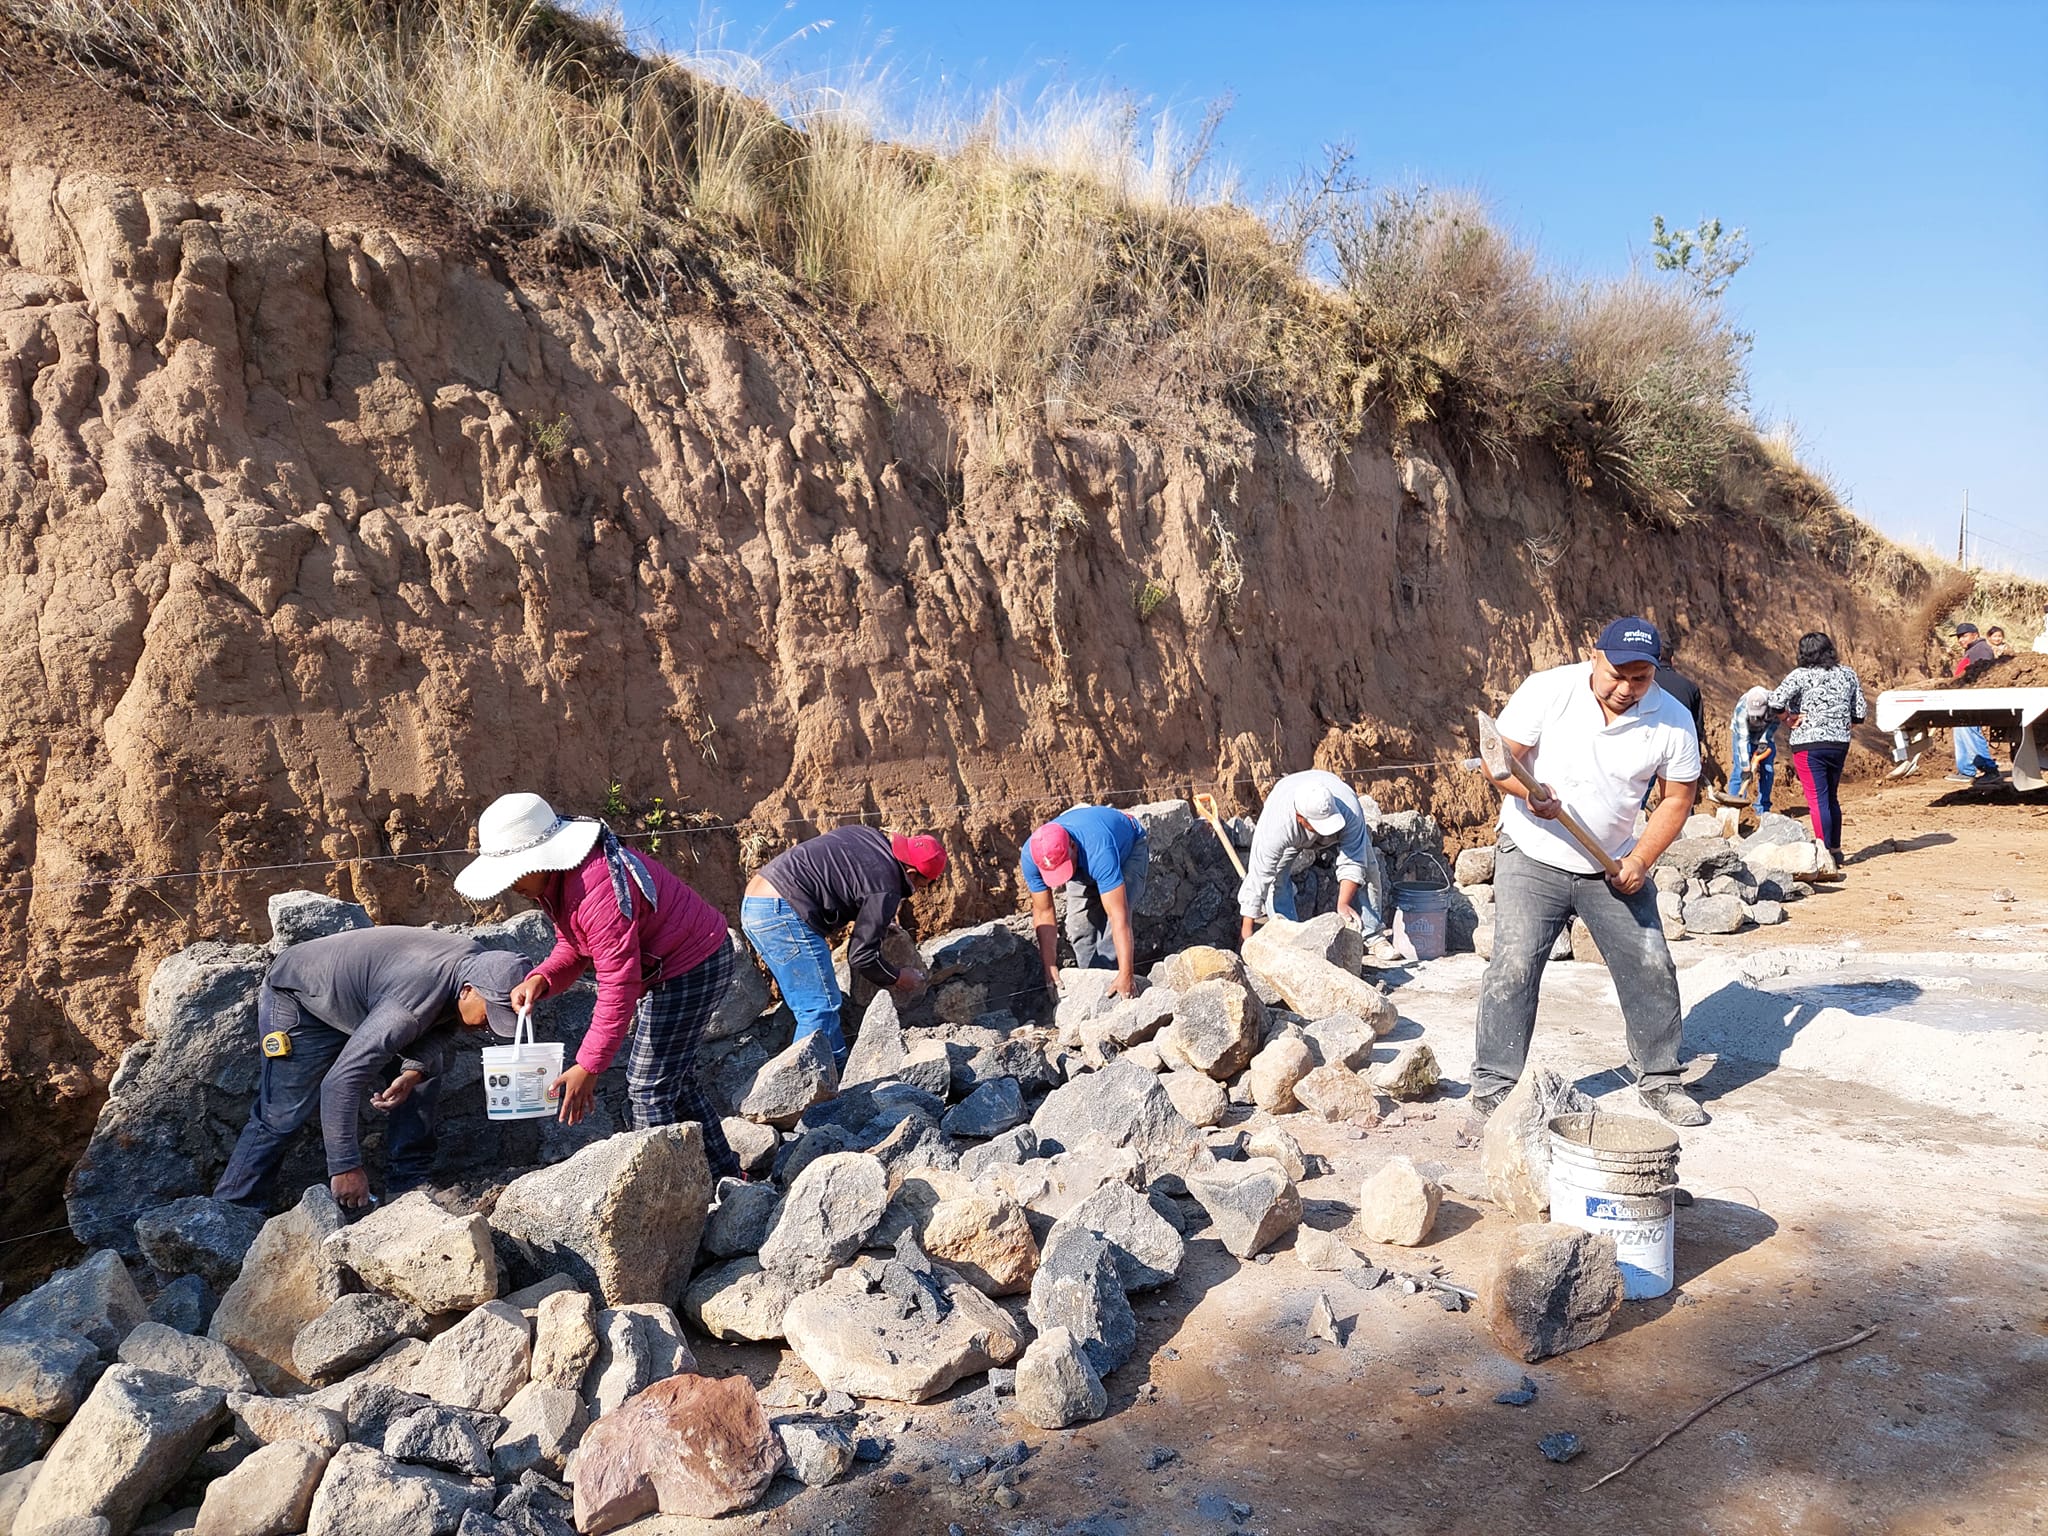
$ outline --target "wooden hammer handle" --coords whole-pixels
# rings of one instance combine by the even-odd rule
[[[1246,877],[1245,867],[1221,824],[1220,816],[1215,798],[1206,794],[1198,794],[1193,798],[1197,811],[1211,825],[1241,880]]]
[[[1619,865],[1593,838],[1580,822],[1561,805],[1556,819],[1600,866],[1607,875],[1619,873]],[[1511,772],[1525,790],[1536,791],[1543,788],[1509,749],[1505,754]]]

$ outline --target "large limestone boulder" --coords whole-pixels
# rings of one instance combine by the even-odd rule
[[[1408,1157],[1396,1155],[1363,1182],[1356,1225],[1361,1234],[1374,1241],[1403,1246],[1418,1246],[1426,1241],[1434,1225],[1441,1198],[1441,1186],[1423,1176]]]
[[[1149,1290],[1168,1284],[1177,1276],[1185,1255],[1185,1242],[1180,1232],[1162,1215],[1152,1199],[1121,1182],[1108,1182],[1076,1204],[1055,1222],[1047,1240],[1049,1247],[1066,1228],[1092,1232],[1109,1244],[1123,1288],[1128,1291]]]
[[[762,1495],[784,1461],[780,1442],[746,1376],[716,1378],[688,1375],[657,1383],[587,1429],[578,1450],[574,1491],[576,1530],[597,1536],[654,1513],[708,1520],[748,1507]]]
[[[1116,1252],[1104,1238],[1082,1226],[1054,1226],[1032,1282],[1027,1315],[1040,1334],[1056,1328],[1065,1329],[1085,1351],[1098,1376],[1106,1376],[1127,1362],[1137,1342],[1137,1323],[1123,1284]]]
[[[366,1286],[409,1303],[428,1314],[468,1310],[498,1297],[499,1270],[488,1223],[480,1214],[457,1216],[436,1205],[424,1192],[413,1191],[363,1217],[326,1240],[338,1261],[354,1272]]]
[[[1624,1291],[1613,1238],[1561,1225],[1535,1223],[1518,1226],[1503,1242],[1480,1281],[1480,1312],[1498,1345],[1513,1356],[1530,1362],[1583,1347],[1604,1336],[1621,1307]]]
[[[1374,1066],[1368,1075],[1371,1086],[1395,1100],[1410,1101],[1425,1098],[1436,1090],[1441,1080],[1441,1071],[1432,1048],[1426,1041],[1410,1041],[1399,1047],[1391,1060]]]
[[[48,1423],[61,1423],[73,1417],[101,1372],[103,1363],[98,1350],[88,1338],[68,1333],[0,1335],[0,1413]]]
[[[1555,1070],[1532,1064],[1487,1122],[1481,1145],[1482,1171],[1491,1200],[1524,1221],[1536,1219],[1548,1210],[1548,1174],[1550,1163],[1549,1121],[1556,1116],[1589,1111],[1593,1104]]]
[[[1162,1058],[1168,1065],[1181,1065],[1219,1081],[1227,1081],[1245,1069],[1259,1045],[1266,1020],[1266,1008],[1248,988],[1235,982],[1219,979],[1198,984],[1181,996],[1171,1023],[1156,1036]]]
[[[1293,949],[1325,961],[1355,976],[1361,972],[1364,955],[1364,938],[1358,929],[1347,923],[1333,910],[1302,922],[1276,916],[1269,919],[1254,936],[1264,935],[1265,943],[1258,948],[1261,953],[1273,945]],[[1258,961],[1247,953],[1247,964],[1258,970]]]
[[[1040,1254],[1023,1206],[1003,1194],[973,1194],[939,1202],[930,1212],[919,1233],[922,1246],[934,1258],[958,1271],[967,1281],[991,1296],[1018,1295],[1029,1288]]]
[[[543,1297],[535,1309],[535,1334],[530,1372],[531,1381],[539,1386],[580,1392],[587,1371],[600,1352],[595,1305],[591,1297],[579,1290],[565,1290]]]
[[[238,1357],[226,1346],[212,1339],[196,1338],[153,1321],[146,1321],[131,1331],[120,1347],[119,1359],[125,1364],[229,1392],[251,1392],[257,1390],[257,1383]]]
[[[724,1040],[750,1030],[773,1003],[769,982],[743,935],[738,930],[728,930],[728,945],[735,958],[732,983],[705,1026],[703,1038],[707,1043]]]
[[[0,1338],[69,1335],[86,1339],[102,1358],[111,1359],[128,1332],[149,1318],[147,1309],[118,1253],[104,1248],[69,1269],[62,1270],[0,1312]]]
[[[809,1108],[831,1098],[840,1085],[839,1072],[829,1043],[821,1031],[799,1039],[761,1065],[741,1095],[735,1111],[741,1118],[785,1130],[793,1126]]]
[[[1246,964],[1276,990],[1291,1010],[1313,1020],[1336,1014],[1349,1014],[1366,1022],[1379,1036],[1388,1033],[1398,1020],[1394,1004],[1369,981],[1312,953],[1292,947],[1277,936],[1268,939],[1271,922],[1243,945]]]
[[[1303,1209],[1300,1193],[1284,1168],[1267,1158],[1219,1165],[1211,1175],[1190,1175],[1186,1181],[1188,1191],[1211,1217],[1215,1236],[1231,1254],[1241,1259],[1250,1258],[1300,1225]]]
[[[240,1273],[217,1307],[207,1334],[236,1351],[267,1392],[288,1392],[305,1384],[295,1371],[294,1348],[298,1334],[344,1294],[343,1270],[324,1242],[345,1225],[340,1209],[324,1186],[309,1187],[294,1208],[268,1220],[245,1257]]]
[[[135,1233],[140,1254],[158,1273],[171,1276],[196,1275],[216,1292],[225,1290],[239,1274],[244,1258],[265,1224],[263,1214],[248,1207],[203,1196],[191,1196],[156,1207],[136,1220]]]
[[[552,1475],[559,1472],[590,1422],[589,1411],[578,1392],[529,1382],[507,1405],[503,1414],[505,1425],[491,1449],[491,1473],[501,1481],[511,1481],[530,1469],[541,1469]]]
[[[595,1321],[600,1350],[585,1381],[585,1399],[593,1419],[611,1412],[648,1386],[674,1375],[696,1370],[696,1361],[672,1309],[660,1304],[636,1304],[600,1312]]]
[[[353,1292],[338,1299],[324,1314],[301,1330],[294,1343],[293,1371],[308,1383],[325,1386],[370,1363],[405,1338],[424,1338],[429,1330],[429,1317],[419,1308],[396,1297]]]
[[[271,948],[275,951],[309,940],[374,926],[368,910],[359,903],[341,900],[319,892],[296,890],[273,894],[268,900],[267,913],[272,929]]]
[[[506,1303],[493,1301],[475,1309],[454,1326],[434,1339],[411,1372],[409,1390],[445,1405],[497,1413],[529,1379],[531,1355],[531,1328],[524,1314]]]
[[[314,1496],[331,1454],[326,1450],[291,1440],[258,1448],[229,1473],[209,1484],[192,1531],[193,1536],[291,1536],[306,1529]]]
[[[1016,1411],[1028,1422],[1042,1429],[1063,1429],[1101,1417],[1107,1410],[1108,1394],[1085,1349],[1066,1328],[1054,1327],[1038,1334],[1019,1361],[1014,1385]]]
[[[1133,1061],[1119,1060],[1099,1072],[1085,1073],[1047,1095],[1030,1122],[1042,1149],[1051,1152],[1077,1148],[1093,1136],[1114,1147],[1130,1147],[1143,1161],[1149,1177],[1208,1166],[1213,1160],[1198,1129],[1177,1111],[1158,1078]]]
[[[762,1267],[788,1276],[799,1285],[815,1285],[855,1255],[881,1221],[889,1202],[888,1176],[878,1159],[860,1151],[826,1154],[805,1167],[791,1185],[772,1229],[759,1249]]]
[[[798,1296],[784,1314],[784,1332],[790,1346],[825,1387],[854,1395],[915,1403],[930,1400],[967,1375],[1014,1362],[1024,1347],[1024,1332],[1008,1313],[942,1264],[930,1266],[943,1314],[936,1322],[887,1288],[888,1262],[865,1259],[834,1274],[822,1285]]]
[[[754,1256],[743,1256],[708,1270],[696,1277],[684,1295],[683,1313],[709,1336],[727,1343],[782,1339],[785,1313],[802,1289],[787,1276],[764,1270]]]
[[[1135,1188],[1147,1183],[1145,1162],[1129,1147],[1115,1147],[1099,1141],[1085,1141],[1074,1150],[1016,1165],[1000,1165],[984,1171],[975,1181],[976,1192],[1001,1191],[1049,1225],[1105,1185],[1116,1183]]]
[[[1257,1053],[1249,1066],[1248,1085],[1254,1104],[1266,1113],[1276,1115],[1290,1113],[1298,1108],[1295,1086],[1317,1066],[1315,1055],[1304,1039],[1296,1034],[1283,1032],[1275,1037]]]
[[[1349,1124],[1365,1130],[1377,1125],[1382,1117],[1377,1096],[1369,1080],[1358,1073],[1333,1063],[1317,1067],[1294,1083],[1294,1094],[1301,1107],[1332,1123]]]
[[[1227,979],[1242,985],[1249,985],[1243,959],[1233,951],[1214,946],[1194,945],[1180,950],[1160,962],[1153,974],[1154,983],[1178,994],[1185,993],[1200,983],[1215,979]]]
[[[927,987],[912,1003],[906,1020],[913,1024],[967,1024],[994,1010],[1007,1010],[1021,1018],[1036,1015],[1051,1002],[1045,993],[1041,960],[1025,919],[996,921],[935,936],[919,944],[919,960],[927,976]]]
[[[610,1307],[640,1301],[674,1303],[691,1272],[710,1201],[710,1179],[699,1128],[694,1122],[614,1135],[555,1166],[527,1173],[506,1186],[488,1220],[501,1256],[518,1282],[566,1272]]]
[[[69,1518],[103,1517],[121,1532],[132,1526],[142,1509],[180,1478],[226,1416],[224,1391],[127,1365],[111,1365],[50,1450],[15,1519],[15,1530],[26,1532]]]
[[[496,1488],[487,1480],[465,1478],[402,1463],[367,1445],[349,1444],[334,1454],[315,1494],[306,1528],[307,1536],[456,1536],[467,1514],[489,1515]]]

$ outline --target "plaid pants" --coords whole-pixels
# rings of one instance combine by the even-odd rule
[[[695,1120],[700,1124],[712,1179],[739,1174],[739,1165],[724,1136],[720,1116],[703,1094],[694,1068],[703,1030],[732,983],[735,961],[729,941],[696,967],[647,991],[639,1001],[628,1063],[628,1091],[635,1130]]]

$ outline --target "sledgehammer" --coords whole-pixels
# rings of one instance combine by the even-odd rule
[[[1497,780],[1512,777],[1527,790],[1538,791],[1544,788],[1522,765],[1508,749],[1493,718],[1482,711],[1475,710],[1480,758],[1488,773]],[[1619,867],[1570,811],[1561,806],[1556,819],[1609,876],[1619,873]]]

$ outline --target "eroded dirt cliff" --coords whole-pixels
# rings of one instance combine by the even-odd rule
[[[733,911],[743,855],[862,812],[939,829],[957,861],[928,921],[1013,909],[1014,851],[1031,821],[1080,797],[1133,800],[1213,786],[1244,807],[1273,773],[1313,763],[1349,771],[1388,808],[1428,804],[1452,824],[1477,823],[1489,801],[1459,768],[1471,706],[1499,699],[1528,668],[1570,659],[1591,623],[1641,610],[1676,631],[1719,713],[1748,682],[1780,671],[1801,629],[1832,628],[1847,657],[1878,673],[1919,657],[1904,604],[1732,517],[1677,534],[1634,526],[1533,457],[1518,466],[1463,465],[1425,437],[1399,451],[1382,435],[1331,452],[1275,431],[1062,430],[967,399],[922,352],[778,298],[707,281],[663,297],[465,235],[416,183],[316,154],[235,147],[206,167],[176,131],[130,104],[122,133],[28,110],[29,92],[0,114],[0,855],[0,1111],[8,1123],[0,1228],[48,1208],[139,1014],[138,993],[155,958],[200,936],[265,938],[264,901],[279,888],[321,886],[395,922],[466,917],[447,880],[458,860],[388,857],[462,845],[478,808],[516,787],[595,813],[616,781],[634,822],[656,808],[720,824],[665,837],[660,851]],[[255,873],[128,883],[133,877],[254,867]]]

